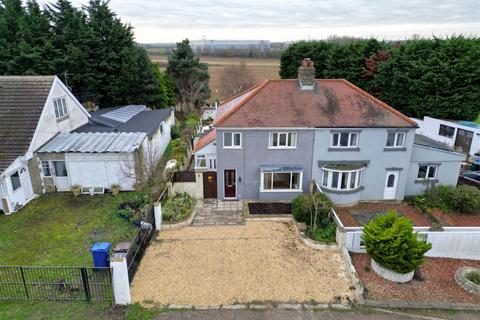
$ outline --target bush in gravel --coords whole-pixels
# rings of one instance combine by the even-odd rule
[[[398,217],[396,211],[392,211],[384,215],[378,215],[362,228],[364,233],[363,237],[368,255],[378,263],[387,268],[396,272],[404,274],[413,271],[424,263],[424,254],[431,249],[431,244],[425,242],[417,239],[417,233],[414,232],[412,223],[406,217]]]
[[[188,193],[182,192],[184,193],[178,193],[171,197],[167,199],[162,209],[162,217],[164,221],[171,222],[175,222],[187,219],[190,215],[193,207],[193,200]]]
[[[480,190],[475,187],[467,185],[456,186],[440,185],[438,186],[433,186],[425,191],[424,196],[429,206],[438,208],[446,211],[470,214],[480,213]]]
[[[466,273],[465,278],[466,276],[466,279],[478,285],[480,285],[480,271],[473,271]]]

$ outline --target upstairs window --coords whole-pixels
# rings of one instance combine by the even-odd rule
[[[455,133],[455,128],[453,127],[442,124],[440,124],[439,131],[438,135],[443,136],[449,138],[453,138],[453,137]]]
[[[386,146],[386,147],[391,148],[399,148],[404,147],[405,141],[405,133],[403,132],[389,132],[387,137]]]
[[[419,170],[418,172],[417,179],[422,180],[435,180],[437,177],[438,165],[421,165],[420,167],[419,165]]]
[[[358,133],[356,132],[337,132],[332,134],[332,136],[331,147],[340,148],[353,148],[358,146]]]
[[[269,148],[280,148],[278,149],[287,148],[294,148],[296,147],[297,139],[297,134],[292,132],[271,132],[269,136]]]
[[[66,101],[64,97],[56,99],[53,100],[53,101],[55,113],[55,116],[57,119],[65,117],[67,114],[68,116],[68,109],[67,111]]]
[[[241,148],[241,133],[235,132],[225,132],[223,138],[223,144],[224,148]]]

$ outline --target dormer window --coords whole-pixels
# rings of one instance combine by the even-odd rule
[[[54,109],[55,111],[55,115],[56,119],[61,119],[67,116],[68,114],[67,106],[66,105],[66,101],[64,97],[60,98],[58,98],[53,100]]]

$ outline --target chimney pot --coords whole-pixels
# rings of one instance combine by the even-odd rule
[[[315,73],[314,62],[309,58],[304,58],[301,62],[301,64],[298,70],[298,78],[301,90],[313,90],[315,85]]]

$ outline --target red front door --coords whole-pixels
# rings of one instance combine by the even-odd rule
[[[224,170],[224,190],[225,198],[235,198],[236,196],[236,171],[234,170]]]

